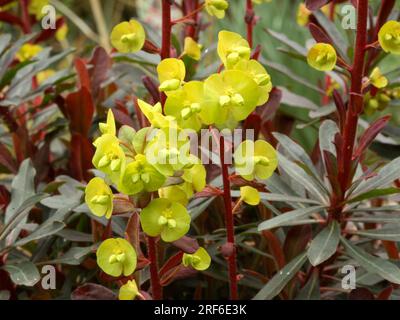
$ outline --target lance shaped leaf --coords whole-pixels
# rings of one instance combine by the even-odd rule
[[[313,266],[317,266],[331,257],[336,251],[337,247],[339,243],[340,231],[340,227],[336,221],[332,221],[329,225],[322,230],[313,240],[307,252],[307,255],[310,261]]]
[[[270,300],[280,293],[287,284],[296,274],[300,269],[306,261],[308,259],[305,252],[295,258],[281,270],[259,291],[253,299],[256,300]]]
[[[341,242],[345,248],[347,254],[357,261],[363,268],[372,273],[378,274],[383,278],[393,283],[400,284],[400,269],[394,264],[386,260],[373,256],[349,242],[345,238],[341,237]]]

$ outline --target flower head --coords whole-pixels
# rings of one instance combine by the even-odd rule
[[[183,54],[188,56],[193,59],[197,61],[200,60],[201,56],[201,53],[202,45],[198,44],[194,39],[190,37],[186,37],[184,41],[184,49]]]
[[[168,242],[172,242],[177,240],[184,236],[189,231],[191,218],[184,206],[178,203],[174,203],[167,199],[159,198],[152,201],[147,207],[143,209],[140,215],[140,219],[143,230],[149,236],[155,237],[160,235],[163,241]]]
[[[185,267],[190,267],[196,270],[201,271],[208,269],[211,263],[211,258],[207,251],[202,247],[200,247],[196,252],[192,254],[184,253],[182,258],[182,262]]]
[[[166,176],[173,176],[176,171],[182,170],[186,166],[191,164],[190,149],[190,141],[187,132],[178,127],[167,127],[164,128],[152,130],[148,137],[147,136],[148,142],[146,145],[144,154],[145,154],[148,161],[161,173]]]
[[[133,280],[128,280],[125,284],[120,287],[119,294],[119,300],[133,300],[139,295],[140,295],[136,282]]]
[[[119,140],[116,136],[109,134],[104,134],[99,138],[95,141],[96,151],[92,161],[94,166],[98,169],[107,174],[113,183],[118,184],[121,173],[124,171],[126,159],[125,154],[123,150],[120,145]]]
[[[261,179],[268,179],[276,169],[278,164],[276,150],[267,142],[263,140],[258,140],[254,142],[250,140],[246,140],[239,145],[234,154],[234,160],[237,173],[245,179],[250,181],[254,179],[255,177]]]
[[[153,192],[158,190],[165,183],[166,177],[162,174],[153,166],[147,161],[145,155],[139,154],[135,156],[134,161],[129,163],[126,167],[123,173],[118,189],[122,192],[128,195],[133,195],[138,193],[142,191]]]
[[[16,55],[16,57],[20,62],[24,62],[32,59],[38,55],[43,49],[40,45],[30,44],[31,43],[26,43],[20,48]]]
[[[123,53],[133,53],[141,50],[145,42],[145,32],[143,26],[137,21],[132,19],[128,22],[123,22],[119,24],[114,27],[111,33],[111,42],[114,48]]]
[[[184,80],[186,75],[186,71],[185,66],[182,60],[174,58],[168,58],[161,61],[157,67],[158,76],[160,84],[159,89],[164,92],[174,91],[180,88]]]
[[[388,80],[381,72],[379,68],[380,67],[375,67],[372,72],[369,78],[372,85],[375,87],[380,89],[386,87],[388,84]]]
[[[234,66],[241,59],[249,60],[251,51],[248,42],[240,35],[236,33],[223,30],[219,32],[218,39],[218,46],[217,50],[220,58],[224,65],[228,68]]]
[[[200,115],[205,124],[210,124],[215,123],[219,125],[225,123],[230,120],[240,121],[245,119],[256,107],[259,101],[260,97],[258,85],[248,73],[237,70],[227,70],[218,74],[214,74],[207,78],[204,84],[205,100],[207,107],[202,109]]]
[[[386,22],[381,28],[378,34],[378,36],[379,42],[382,48],[385,52],[389,52],[395,54],[400,54],[400,22],[391,20],[391,21]]]
[[[315,69],[322,71],[329,71],[333,70],[336,64],[337,59],[337,55],[335,50],[332,45],[324,43],[317,43],[309,50],[307,58],[308,64]]]
[[[104,216],[108,219],[111,217],[113,209],[113,195],[112,191],[108,185],[104,181],[104,180],[98,177],[94,177],[96,178],[91,179],[86,187],[85,192],[85,201],[89,208],[93,214],[100,217]]]
[[[204,101],[204,86],[203,82],[197,81],[191,81],[187,83],[180,89],[168,95],[165,105],[165,112],[166,114],[174,117],[181,128],[188,128],[197,131],[201,129],[202,125],[202,121],[200,115]]]
[[[224,0],[205,0],[205,6],[208,13],[209,14],[218,18],[219,19],[221,19],[225,17],[225,11],[228,9],[229,5],[228,1]]]
[[[254,188],[249,186],[245,186],[240,188],[240,192],[241,198],[244,202],[250,205],[255,206],[259,204],[260,202],[260,195],[257,189]]]
[[[262,64],[255,60],[254,59],[250,60],[246,60],[242,59],[232,68],[235,70],[239,70],[245,72],[252,77],[257,84],[259,88],[259,99],[256,105],[262,105],[266,103],[269,98],[269,94],[272,89],[272,84],[270,76]]]
[[[111,238],[103,241],[97,250],[96,254],[97,256],[97,263],[99,266],[105,273],[114,277],[119,277],[122,273],[125,277],[131,275],[135,270],[137,262],[137,255],[135,250],[132,246],[127,240],[120,238]]]

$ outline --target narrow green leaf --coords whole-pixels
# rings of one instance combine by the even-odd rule
[[[300,166],[289,160],[282,154],[278,151],[278,161],[280,170],[284,171],[296,182],[302,185],[310,194],[314,199],[319,201],[325,204],[329,203],[326,191],[322,189],[318,182],[310,175]]]
[[[303,85],[308,88],[312,89],[320,94],[326,94],[323,90],[307,81],[307,80],[301,77],[296,74],[288,67],[284,65],[274,62],[267,60],[262,57],[261,61],[267,68],[272,69],[281,73],[285,75],[289,78]]]
[[[73,247],[66,252],[65,254],[58,258],[47,262],[47,264],[61,264],[74,265],[78,265],[82,262],[84,258],[94,250],[95,246],[91,246],[87,247]]]
[[[400,240],[400,227],[398,224],[397,226],[393,227],[395,226],[386,227],[379,229],[363,230],[354,232],[354,234],[364,237],[372,239],[384,240],[389,241],[394,241],[399,242]]]
[[[296,42],[292,40],[291,40],[284,34],[274,31],[270,29],[264,29],[265,31],[280,42],[286,45],[290,48],[292,49],[299,54],[303,56],[306,56],[307,54],[307,50]]]
[[[396,180],[400,178],[400,157],[393,160],[380,169],[377,175],[362,182],[353,192],[353,196],[357,196],[366,192],[377,189],[381,189],[387,187],[391,184]]]
[[[377,189],[366,192],[348,200],[347,203],[351,203],[360,202],[369,199],[396,194],[400,193],[400,189],[398,188],[387,188],[383,189]]]
[[[309,217],[311,214],[319,212],[325,208],[322,206],[315,206],[313,207],[303,208],[290,211],[263,222],[257,227],[259,231],[267,230],[278,227],[282,226],[293,225],[293,222]]]
[[[393,283],[400,284],[400,269],[394,264],[386,260],[373,256],[361,249],[351,243],[341,236],[341,241],[345,249],[347,254],[358,262],[363,268],[372,273],[378,274],[385,279]]]
[[[256,295],[253,299],[256,300],[270,300],[280,293],[288,283],[296,274],[307,260],[306,251],[295,258],[289,263],[281,270],[277,273],[274,276]]]
[[[17,285],[34,286],[40,279],[40,275],[38,270],[36,266],[32,262],[28,261],[26,261],[16,264],[8,264],[3,267],[9,274],[12,281]]]
[[[27,199],[18,207],[16,209],[13,216],[10,221],[6,224],[0,232],[0,241],[6,238],[9,233],[27,216],[30,210],[34,205],[42,200],[48,196],[47,194],[36,194]]]
[[[352,216],[347,219],[350,221],[356,222],[377,223],[400,223],[400,214],[396,214],[394,213],[392,214],[376,214],[372,215],[370,214],[363,216]]]
[[[290,196],[283,194],[271,193],[259,192],[261,200],[264,200],[274,202],[296,202],[301,203],[312,204],[321,205],[320,201],[300,197]],[[231,196],[234,197],[240,197],[240,191],[233,190],[235,191],[231,191]]]
[[[282,91],[282,96],[281,103],[289,106],[311,110],[316,110],[319,108],[318,107],[315,103],[308,99],[303,96],[298,95],[290,91],[287,88],[281,87],[279,85],[278,89]]]
[[[14,244],[14,246],[22,246],[32,241],[41,239],[52,235],[55,234],[61,230],[65,227],[65,223],[58,221],[54,221],[51,223],[46,223],[46,222],[28,236],[24,238],[21,239]]]
[[[310,246],[307,251],[307,255],[310,261],[313,266],[317,266],[331,257],[336,251],[337,247],[339,243],[340,235],[340,227],[336,221],[332,221],[329,225],[322,230],[312,241]]]

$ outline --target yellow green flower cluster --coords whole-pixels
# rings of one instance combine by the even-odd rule
[[[136,131],[131,127],[123,126],[117,131],[113,111],[108,112],[106,122],[98,124],[101,135],[93,143],[96,149],[92,161],[95,168],[102,173],[102,177],[95,177],[88,184],[85,191],[85,202],[93,214],[99,217],[112,218],[115,198],[129,197],[134,204],[146,193],[153,199],[140,211],[140,223],[145,234],[151,237],[159,237],[166,242],[173,242],[179,240],[190,230],[191,218],[186,206],[195,193],[202,191],[206,185],[206,171],[200,160],[190,153],[190,144],[188,128],[192,134],[211,125],[223,128],[232,128],[251,114],[257,106],[264,105],[268,100],[272,85],[270,75],[259,62],[251,58],[251,52],[248,42],[238,34],[222,30],[219,34],[218,53],[221,63],[221,72],[213,74],[203,81],[186,81],[186,68],[183,60],[176,58],[168,58],[161,61],[157,67],[159,91],[164,93],[166,97],[164,107],[159,102],[153,106],[139,99],[137,103],[140,110],[151,125]],[[268,178],[277,167],[277,159],[275,149],[265,141],[246,141],[240,145],[235,154],[235,166],[238,173],[248,180]],[[123,239],[108,239],[101,244],[97,252],[97,261],[100,268],[106,273],[114,277],[130,276],[136,268],[136,252],[129,242]],[[144,31],[138,22],[131,20],[115,27],[111,36],[113,46],[121,52],[132,52],[140,50],[144,42]],[[201,271],[207,269],[212,261],[205,248],[201,248],[194,253],[183,255],[182,265]],[[184,54],[196,60],[200,59],[202,49],[192,38],[185,38]],[[132,299],[139,295],[136,283],[129,281],[120,288],[120,299]],[[259,201],[258,191],[246,187],[243,191],[243,201],[251,205],[257,205]],[[221,15],[220,11],[226,9],[225,1],[206,1],[206,7],[216,15]],[[255,149],[247,151],[247,147]]]
[[[186,73],[185,66],[182,60],[171,58],[163,60],[157,68],[160,85],[159,89],[167,94],[165,109],[165,114],[174,118],[181,128],[189,128],[197,131],[206,126],[213,125],[220,127],[235,127],[238,122],[245,119],[254,111],[256,107],[265,104],[268,100],[272,85],[270,76],[263,66],[257,61],[249,57],[251,52],[248,42],[238,34],[222,30],[219,34],[218,49],[218,54],[225,69],[219,73],[213,74],[203,81],[193,81],[185,82]]]

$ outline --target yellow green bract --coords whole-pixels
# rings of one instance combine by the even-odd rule
[[[233,66],[238,63],[240,59],[244,59],[249,60],[251,52],[248,41],[236,33],[224,30],[219,32],[218,39],[218,44],[217,51],[220,58],[224,65],[229,68]]]
[[[152,126],[156,128],[166,128],[172,126],[174,126],[175,119],[170,117],[164,116],[162,113],[162,107],[161,103],[158,103],[153,106],[149,104],[142,100],[138,99],[138,104],[140,109],[149,121]]]
[[[269,98],[269,94],[272,90],[272,86],[271,77],[263,66],[257,61],[253,59],[249,60],[242,59],[231,69],[246,72],[250,75],[257,84],[259,88],[259,97],[257,105],[262,105],[266,103]]]
[[[114,277],[118,277],[122,275],[127,276],[131,275],[135,271],[137,262],[137,255],[135,250],[132,246],[127,240],[120,238],[116,238],[114,239],[108,239],[102,242],[98,249],[96,253],[97,257],[97,263],[102,270],[107,274]]]
[[[193,59],[197,61],[200,60],[201,56],[201,52],[202,46],[196,42],[193,38],[189,37],[186,37],[184,41],[184,49],[183,54],[188,56]]]
[[[242,176],[246,180],[250,181],[255,178],[264,179],[268,179],[273,173],[277,167],[277,163],[278,165],[276,150],[267,142],[263,140],[258,140],[255,142],[248,140],[242,142],[235,151],[234,156],[235,168],[238,174]]]
[[[107,119],[106,123],[101,123],[99,124],[99,128],[102,134],[105,134],[116,135],[116,128],[114,116],[112,110],[110,109],[107,114]]]
[[[321,71],[329,71],[333,70],[336,65],[337,57],[336,51],[332,45],[324,43],[316,43],[309,51],[307,57],[308,64],[315,69]]]
[[[201,111],[204,105],[204,86],[203,82],[197,81],[192,81],[187,83],[180,89],[168,95],[165,105],[165,112],[166,114],[174,117],[181,128],[185,128],[192,129],[196,131],[200,130],[202,126]]]
[[[107,174],[113,183],[118,184],[120,179],[121,173],[125,168],[126,161],[124,152],[120,145],[119,139],[115,136],[110,134],[104,134],[99,138],[95,141],[96,151],[92,161],[94,166],[98,169]]]
[[[370,77],[369,78],[372,85],[380,89],[386,87],[388,84],[388,80],[381,72],[379,68],[380,67],[375,67],[371,73]]]
[[[165,183],[166,177],[162,174],[153,166],[149,164],[145,156],[141,154],[135,155],[134,161],[129,163],[126,167],[121,178],[121,181],[119,185],[119,190],[128,195],[133,195],[138,193],[142,191],[153,192],[158,190]]]
[[[105,183],[103,179],[97,177],[92,179],[91,179],[87,186],[85,190],[85,201],[89,208],[93,214],[100,217],[104,216],[108,219],[111,217],[113,209],[113,195],[112,191],[109,186]]]
[[[186,71],[185,66],[182,60],[174,58],[168,58],[161,61],[157,68],[158,76],[160,84],[159,89],[166,92],[176,90],[180,88],[184,80],[186,75]]]
[[[210,124],[215,123],[219,125],[233,119],[239,121],[246,119],[257,106],[259,99],[259,89],[257,84],[249,74],[245,72],[237,70],[228,70],[217,74],[211,75],[204,83],[205,98],[207,105],[207,109],[202,108],[200,115],[206,124]]]
[[[185,267],[191,267],[196,270],[201,271],[208,269],[211,263],[211,258],[207,251],[202,247],[200,247],[196,252],[192,254],[184,253],[182,258],[182,262]]]
[[[161,198],[152,201],[147,207],[143,209],[140,215],[140,219],[143,230],[147,235],[154,237],[161,236],[162,240],[166,242],[172,242],[177,240],[184,236],[189,231],[191,219],[185,207],[179,203],[174,203],[167,199]]]
[[[245,186],[240,188],[240,193],[242,201],[250,205],[255,206],[259,204],[260,202],[260,195],[257,189],[254,188],[249,186]]]
[[[229,5],[228,1],[224,0],[205,0],[205,7],[209,15],[219,18],[217,19],[221,19],[225,17],[225,10],[227,10],[229,6]]]
[[[114,27],[111,33],[111,43],[115,49],[122,53],[133,53],[141,50],[145,42],[145,32],[143,26],[137,21],[132,19],[128,22],[123,22],[119,24]]]
[[[139,295],[139,291],[136,282],[133,280],[128,280],[125,284],[121,286],[119,292],[119,297],[118,295],[119,300],[133,300]]]
[[[379,42],[382,48],[385,52],[387,52],[399,55],[400,53],[400,22],[391,20],[385,23],[380,30],[378,36]]]

